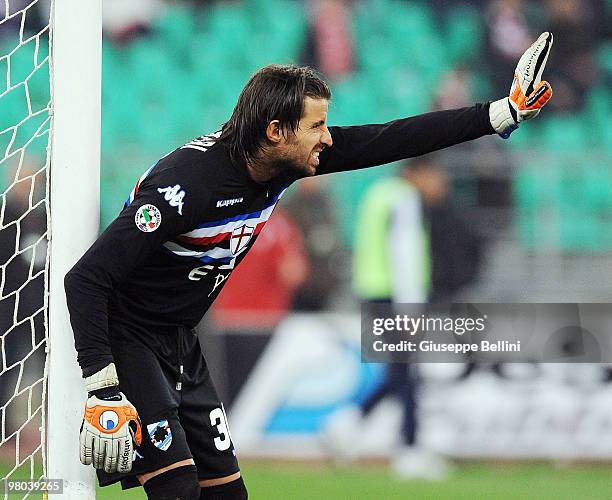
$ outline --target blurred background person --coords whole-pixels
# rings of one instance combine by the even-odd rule
[[[487,6],[485,15],[487,32],[487,60],[489,76],[494,94],[508,90],[508,82],[503,80],[502,75],[512,73],[515,66],[515,62],[529,45],[532,35],[525,11],[527,3],[523,0],[491,0]]]
[[[434,155],[430,154],[403,164],[396,175],[375,183],[365,195],[356,220],[357,233],[354,251],[354,279],[355,289],[360,298],[367,303],[416,303],[452,301],[453,295],[476,278],[481,250],[480,236],[456,215],[450,203],[448,178]],[[405,479],[417,478],[442,479],[451,471],[448,463],[440,456],[423,446],[418,439],[418,401],[419,383],[418,364],[412,363],[407,355],[405,362],[393,362],[386,364],[383,380],[357,407],[344,408],[329,419],[324,438],[339,461],[354,459],[359,450],[359,437],[364,420],[382,400],[388,397],[399,399],[402,406],[401,440],[392,457],[391,466],[396,476]]]
[[[11,37],[16,35],[23,29],[28,33],[36,33],[41,31],[49,23],[50,0],[40,0],[33,2],[30,0],[12,0],[9,2],[3,2],[0,6],[0,44],[4,42],[9,41]]]
[[[314,177],[301,180],[283,201],[283,207],[291,216],[304,236],[303,240],[310,266],[305,282],[296,289],[292,307],[296,311],[323,311],[335,308],[342,292],[341,288],[345,280],[346,268],[343,264],[348,258],[347,251],[340,240],[336,218],[335,207],[324,177]]]
[[[548,0],[544,2],[547,25],[556,35],[555,53],[551,60],[551,77],[557,82],[554,108],[559,112],[568,113],[576,113],[584,107],[588,91],[594,85],[598,78],[598,67],[595,57],[596,53],[595,48],[597,39],[605,29],[605,18],[597,7],[597,2],[587,2],[576,0]]]
[[[127,43],[134,39],[139,35],[146,34],[151,31],[151,25],[157,17],[162,14],[165,6],[165,2],[161,0],[105,0],[103,12],[103,28],[107,36],[115,42],[123,43]]]
[[[301,63],[316,68],[331,81],[337,81],[351,74],[354,69],[354,43],[351,26],[352,4],[351,0],[312,0],[308,2],[310,13],[310,20],[306,40],[301,59]]]

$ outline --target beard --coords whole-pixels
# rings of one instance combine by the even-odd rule
[[[262,179],[258,182],[267,182],[273,178],[281,176],[294,179],[294,180],[315,175],[317,167],[310,164],[310,159],[312,152],[304,152],[304,147],[300,147],[296,140],[295,142],[286,143],[283,147],[267,147],[263,148],[257,158],[250,162],[250,168],[259,173],[252,177]]]
[[[287,174],[296,178],[308,177],[314,175],[313,167],[307,163],[310,157],[308,156],[304,159],[299,159],[294,155],[284,154],[275,159],[273,169],[280,174]]]
[[[308,177],[314,175],[312,168],[307,162],[300,162],[293,158],[284,158],[279,160],[277,164],[280,172],[285,172],[298,178],[304,177]]]

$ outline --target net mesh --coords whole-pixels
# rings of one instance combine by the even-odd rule
[[[44,474],[44,411],[45,365],[47,341],[47,269],[48,150],[51,107],[49,76],[49,22],[50,2],[46,0],[0,0],[0,477],[14,479],[38,479]],[[4,498],[9,497],[0,489]]]

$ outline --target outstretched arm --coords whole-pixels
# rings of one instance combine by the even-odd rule
[[[316,174],[322,174],[371,167],[421,155],[467,141],[495,133],[489,119],[489,104],[478,104],[472,107],[427,113],[422,115],[397,120],[383,124],[343,127],[329,127],[334,146],[323,151],[320,156],[320,163]]]
[[[509,96],[488,104],[477,104],[472,107],[428,113],[387,123],[348,127],[329,127],[334,145],[321,153],[317,173],[322,174],[370,167],[421,155],[497,132],[504,140],[525,121],[536,117],[552,96],[552,86],[541,78],[553,43],[553,35],[545,31],[522,56],[516,68]]]

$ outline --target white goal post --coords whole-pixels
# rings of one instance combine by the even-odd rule
[[[50,190],[49,336],[46,451],[47,455],[47,478],[64,480],[64,492],[62,498],[78,500],[95,498],[94,470],[79,463],[78,432],[82,418],[85,392],[76,357],[66,304],[63,283],[64,276],[97,236],[99,227],[99,179],[101,120],[101,55],[102,51],[101,0],[54,0],[52,4],[51,27],[51,90],[52,104]]]

